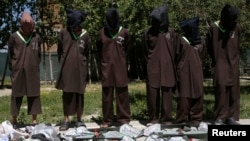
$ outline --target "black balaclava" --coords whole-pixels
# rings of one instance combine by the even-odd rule
[[[110,31],[117,31],[119,29],[120,23],[120,17],[118,11],[117,12],[116,8],[112,7],[107,11],[106,15],[106,19],[105,28],[109,30]]]
[[[66,9],[67,17],[67,26],[70,30],[78,28],[82,28],[81,25],[82,21],[83,23],[86,17],[88,15],[83,11],[78,10]]]
[[[233,30],[236,24],[236,20],[239,14],[239,10],[238,9],[227,4],[223,7],[223,8],[221,12],[221,18],[220,16],[221,23],[226,31],[230,31]]]
[[[169,25],[168,13],[167,12],[168,8],[167,10],[167,5],[162,5],[158,7],[151,12],[149,16],[151,17],[152,21],[152,23],[151,24],[153,29],[160,30],[167,30]]]
[[[201,43],[201,39],[199,29],[199,18],[197,17],[193,17],[195,18],[191,18],[183,21],[179,23],[180,26],[184,32],[185,36],[191,44],[192,46],[193,44],[193,46],[198,44]]]

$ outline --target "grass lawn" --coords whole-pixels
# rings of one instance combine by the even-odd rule
[[[62,104],[62,100],[61,98],[62,92],[58,90],[54,89],[54,85],[42,85],[41,93],[42,107],[43,113],[37,116],[40,123],[52,123],[56,124],[61,122],[63,118]],[[100,121],[102,117],[101,112],[101,86],[99,82],[94,84],[88,84],[85,92],[84,115],[83,117],[86,122]],[[132,120],[146,120],[147,118],[145,83],[140,81],[141,82],[130,82],[129,87],[130,100],[131,108]],[[243,82],[241,85],[241,101],[240,118],[245,119],[250,118],[250,101],[249,103],[250,97],[250,82]],[[210,82],[204,82],[205,89],[204,94],[204,120],[211,120],[213,117],[213,111],[214,101],[213,90]],[[4,96],[0,98],[0,122],[7,120],[11,120],[10,111],[10,96]],[[19,122],[27,124],[31,122],[31,116],[27,116],[27,105],[25,97],[20,111],[19,118]],[[175,116],[176,106],[176,102],[174,97],[173,104],[173,119]]]

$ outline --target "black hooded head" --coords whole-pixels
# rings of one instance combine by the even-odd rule
[[[67,25],[70,30],[78,28],[82,28],[81,25],[82,21],[83,23],[87,15],[85,12],[78,10],[66,9],[67,17]]]
[[[183,21],[179,23],[180,26],[184,32],[185,36],[189,41],[192,44],[190,45],[195,45],[201,43],[201,39],[199,29],[199,18],[197,17],[193,17],[195,18],[191,18]]]
[[[164,5],[160,6],[155,9],[151,12],[149,16],[150,16],[152,20],[152,24],[151,22],[153,28],[156,29],[160,30],[167,29],[168,29],[169,23],[168,14],[167,12],[168,8],[167,10],[167,5]]]
[[[230,31],[233,30],[236,24],[236,19],[237,19],[239,14],[239,10],[238,9],[227,4],[223,7],[223,8],[221,12],[221,18],[220,16],[221,23],[226,31]]]
[[[105,28],[106,28],[111,31],[114,30],[112,31],[117,31],[119,29],[120,23],[120,17],[118,11],[117,12],[116,8],[112,7],[107,11],[106,15],[106,19]]]

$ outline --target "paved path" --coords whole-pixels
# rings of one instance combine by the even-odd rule
[[[4,89],[0,89],[0,98],[2,96],[6,96],[11,94],[11,89],[3,88]]]

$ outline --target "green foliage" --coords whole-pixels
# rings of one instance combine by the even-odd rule
[[[88,12],[88,16],[86,21],[84,23],[85,26],[90,33],[91,36],[94,40],[97,32],[103,25],[105,21],[105,14],[107,10],[110,6],[112,2],[116,2],[121,16],[121,21],[123,26],[129,29],[133,37],[133,45],[136,46],[140,45],[141,39],[141,34],[145,29],[149,27],[150,23],[149,15],[152,10],[158,6],[167,3],[169,10],[168,8],[170,22],[170,26],[173,27],[180,35],[179,23],[187,18],[190,18],[196,16],[200,17],[200,25],[202,36],[205,37],[209,24],[219,19],[221,10],[224,5],[228,3],[237,7],[241,10],[241,14],[239,20],[243,29],[247,29],[242,31],[244,36],[245,31],[247,35],[250,33],[246,25],[249,25],[249,21],[247,20],[250,16],[247,14],[249,6],[250,5],[246,5],[245,1],[223,0],[208,1],[194,0],[175,0],[171,1],[161,0],[145,0],[141,1],[127,0],[126,1],[122,0],[110,1],[112,0],[91,0],[93,1],[85,0],[82,1],[78,0],[57,0],[61,5],[61,13],[60,17],[64,19],[61,21],[65,23],[65,7],[70,8],[83,10]],[[245,49],[249,43],[247,42],[241,43]]]
[[[98,30],[102,27],[105,20],[105,13],[110,6],[112,2],[116,2],[121,16],[121,20],[124,27],[128,28],[134,38],[134,46],[140,45],[141,40],[140,38],[142,31],[149,27],[150,21],[148,17],[150,12],[155,8],[160,5],[167,3],[169,8],[169,17],[171,25],[179,34],[181,32],[179,28],[178,23],[183,20],[195,16],[199,16],[201,21],[201,31],[203,36],[205,35],[209,24],[219,19],[221,9],[223,5],[227,3],[237,6],[241,11],[241,15],[239,19],[242,27],[242,36],[243,34],[242,46],[246,49],[249,44],[246,39],[250,33],[249,32],[248,28],[250,15],[248,14],[249,4],[247,6],[246,1],[222,0],[209,1],[193,0],[174,0],[170,1],[162,0],[145,0],[141,1],[127,0],[126,1],[122,0],[110,1],[112,0],[53,0],[52,3],[59,3],[61,10],[59,16],[57,17],[52,13],[53,12],[45,8],[50,4],[45,0],[37,0],[35,6],[33,2],[28,2],[24,0],[13,0],[11,1],[3,1],[0,7],[2,11],[7,11],[0,14],[2,18],[0,21],[1,25],[6,22],[7,26],[1,31],[5,31],[5,33],[9,33],[9,30],[14,31],[18,28],[17,26],[19,21],[14,18],[15,16],[10,16],[13,10],[17,13],[21,13],[24,8],[24,4],[29,6],[32,10],[36,8],[38,16],[37,29],[42,36],[46,41],[49,40],[49,46],[56,42],[55,38],[56,36],[56,32],[52,30],[53,25],[58,24],[52,20],[59,17],[60,21],[65,26],[66,17],[65,8],[79,9],[87,12],[88,16],[84,24],[85,27],[89,32],[94,41],[96,35]],[[45,27],[45,21],[49,24]],[[2,33],[1,37],[5,35]]]
[[[0,38],[0,49],[4,48],[7,44],[8,39],[10,34],[18,29],[19,27],[20,18],[21,14],[27,6],[29,8],[31,8],[31,11],[35,9],[32,9],[32,5],[34,8],[34,3],[31,2],[33,1],[19,0],[5,0],[3,1],[1,0],[0,11],[1,9],[0,15],[1,19],[0,20],[0,29],[1,33]],[[26,7],[24,6],[26,5]]]
[[[120,13],[122,25],[127,28],[128,28],[132,36],[132,47],[131,51],[130,58],[134,64],[131,64],[132,72],[132,78],[136,78],[144,74],[139,74],[143,71],[141,67],[142,63],[139,59],[141,54],[139,48],[141,45],[141,38],[142,32],[150,26],[150,22],[149,15],[152,10],[157,7],[163,4],[167,3],[168,5],[169,18],[171,27],[174,28],[177,34],[181,35],[183,33],[179,27],[179,22],[192,17],[198,16],[200,19],[200,28],[202,37],[205,38],[205,36],[210,24],[215,21],[219,20],[220,16],[220,12],[223,6],[228,3],[237,7],[241,10],[241,14],[239,19],[242,29],[241,56],[242,64],[244,66],[247,59],[246,56],[246,51],[249,47],[248,37],[250,33],[248,32],[250,31],[248,27],[249,23],[250,14],[248,14],[249,5],[246,5],[246,1],[222,0],[209,1],[195,0],[174,0],[170,1],[162,0],[145,0],[141,1],[127,0],[115,0],[117,1],[103,0],[104,1],[96,0],[88,1],[86,0],[82,1],[76,0],[72,1],[68,0],[61,0],[62,10],[66,7],[85,10],[89,13],[86,21],[83,26],[88,30],[92,39],[93,46],[92,53],[94,57],[96,51],[95,47],[95,43],[94,43],[97,32],[103,25],[105,21],[105,13],[110,6],[112,2],[116,2]],[[210,60],[206,59],[204,67],[205,72],[205,76],[209,77],[210,69]]]
[[[37,13],[38,18],[36,24],[36,30],[37,32],[43,40],[44,44],[43,45],[43,50],[45,50],[45,45],[49,48],[53,45],[57,43],[57,31],[53,28],[56,24],[60,24],[60,21],[58,20],[60,16],[58,17],[54,14],[52,10],[48,8],[48,5],[53,4],[58,2],[55,0],[50,3],[46,0],[37,0],[37,1],[35,4],[37,11],[38,15]]]
[[[205,38],[205,36],[210,24],[215,21],[219,20],[220,16],[220,12],[223,6],[228,3],[237,7],[240,9],[240,16],[238,20],[241,26],[242,33],[240,54],[241,60],[241,68],[247,65],[247,50],[249,50],[249,40],[250,32],[249,27],[250,21],[248,20],[250,17],[249,10],[250,6],[248,0],[216,0],[212,1],[196,0],[145,0],[141,1],[137,0],[52,0],[50,2],[59,4],[60,12],[57,16],[53,14],[51,10],[47,9],[47,7],[50,3],[46,0],[36,0],[36,4],[34,6],[34,1],[16,0],[8,1],[4,0],[0,6],[1,10],[6,12],[0,13],[1,18],[0,25],[6,24],[6,26],[1,29],[0,41],[0,48],[2,48],[6,45],[10,33],[18,29],[19,21],[15,19],[15,15],[11,12],[21,13],[24,8],[24,4],[29,5],[32,11],[37,11],[33,13],[37,15],[37,20],[36,29],[39,34],[48,48],[57,42],[56,38],[57,36],[57,31],[54,31],[53,26],[56,24],[61,23],[65,28],[66,18],[65,8],[69,8],[82,10],[88,13],[88,15],[83,25],[83,26],[89,33],[92,40],[92,48],[90,51],[90,65],[91,79],[93,76],[98,78],[98,59],[95,42],[98,30],[105,24],[105,13],[114,1],[118,6],[118,10],[120,13],[122,26],[128,29],[132,37],[132,47],[130,51],[131,72],[130,76],[133,80],[138,78],[143,79],[145,74],[144,75],[143,63],[140,59],[142,54],[140,50],[141,43],[141,36],[144,30],[150,26],[149,13],[155,8],[166,3],[168,4],[168,10],[170,25],[176,32],[179,35],[183,35],[178,23],[190,17],[198,16],[200,19],[200,29],[202,37]],[[209,59],[206,59],[204,67],[205,75],[209,77],[210,72]],[[45,51],[45,46],[43,46],[43,47]]]

